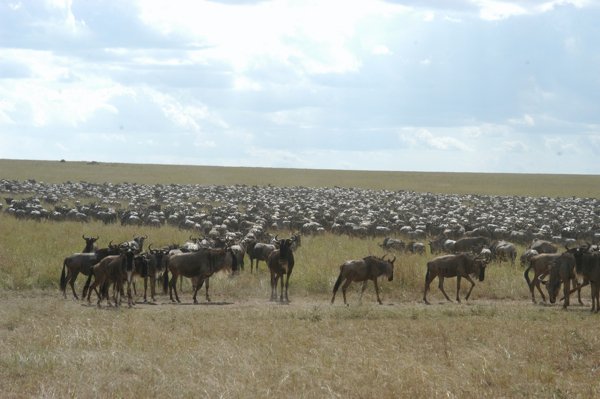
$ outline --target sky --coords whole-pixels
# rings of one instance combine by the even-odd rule
[[[422,0],[418,1],[334,0],[221,1],[147,0],[0,0],[0,158],[111,162],[361,170],[532,173],[600,174],[600,1],[580,0]]]

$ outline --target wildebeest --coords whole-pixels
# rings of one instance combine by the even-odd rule
[[[582,275],[584,280],[583,285],[590,284],[591,288],[592,305],[591,312],[600,312],[600,253],[596,251],[590,253],[591,246],[589,243],[586,247],[580,247],[573,252],[576,264],[576,275]]]
[[[546,287],[548,294],[550,303],[555,303],[561,283],[563,284],[564,299],[563,308],[568,308],[570,301],[570,286],[572,281],[577,288],[578,285],[575,272],[575,258],[572,253],[566,252],[556,257],[551,264],[549,274],[549,281],[541,281]],[[581,304],[581,299],[579,296],[579,300]]]
[[[271,277],[271,301],[275,301],[277,296],[277,283],[280,278],[281,280],[281,289],[280,302],[284,301],[289,302],[288,291],[289,281],[294,265],[294,256],[291,248],[292,244],[292,239],[281,239],[279,242],[279,248],[271,252],[267,261]],[[284,293],[284,275],[285,277],[285,296]]]
[[[97,293],[98,297],[97,305],[100,306],[102,299],[106,298],[108,304],[111,305],[108,296],[110,285],[114,285],[114,298],[115,306],[119,306],[120,302],[120,297],[123,293],[123,280],[127,281],[128,306],[132,306],[132,299],[130,286],[133,269],[133,264],[134,254],[132,250],[123,244],[120,248],[121,253],[118,255],[110,255],[105,257],[93,266],[87,280],[86,285],[90,287],[87,294],[88,303],[90,300],[91,292],[98,287]],[[94,277],[94,282],[90,285],[91,278]]]
[[[528,249],[532,249],[537,251],[539,254],[546,253],[556,253],[558,250],[556,246],[550,242],[549,241],[541,240],[537,239],[532,242],[528,248]]]
[[[561,255],[559,254],[554,254],[544,253],[531,257],[529,261],[529,265],[524,272],[524,276],[531,294],[533,303],[536,303],[534,291],[536,287],[544,302],[546,301],[545,296],[541,289],[540,284],[543,279],[550,271],[551,266],[555,259]],[[534,270],[534,277],[530,281],[529,274],[530,270]]]
[[[233,272],[237,271],[237,262],[235,256],[229,248],[220,248],[216,249],[208,248],[202,248],[195,252],[173,254],[168,259],[167,266],[172,275],[169,284],[169,293],[171,301],[180,302],[177,292],[176,284],[179,274],[192,279],[195,284],[193,295],[193,300],[195,304],[199,302],[196,300],[197,292],[201,287],[206,279],[218,271],[231,264]],[[207,287],[206,297],[207,301],[210,301]],[[173,299],[173,291],[175,295]]]
[[[406,249],[406,245],[404,241],[400,239],[396,239],[388,237],[385,237],[382,243],[378,244],[381,248],[387,251],[393,250],[396,251],[405,251]]]
[[[493,243],[490,247],[492,254],[492,258],[500,262],[505,261],[510,261],[512,267],[514,266],[517,254],[517,251],[515,245],[509,242],[505,241],[498,241]]]
[[[82,249],[82,253],[89,253],[93,252],[98,249],[97,248],[96,242],[99,238],[99,236],[93,237],[87,237],[84,235],[81,237],[85,240],[86,244],[83,250]]]
[[[466,237],[458,239],[455,243],[453,249],[455,253],[467,252],[480,253],[481,249],[485,246],[489,246],[489,239],[485,237],[480,236],[478,237]]]
[[[523,267],[528,264],[529,264],[530,259],[534,256],[538,255],[539,254],[536,250],[530,249],[528,249],[521,255],[520,259],[520,263],[522,267]]]
[[[251,265],[251,274],[253,270],[253,263],[256,259],[256,269],[258,273],[258,264],[260,260],[267,262],[270,255],[276,249],[274,244],[257,243],[254,239],[246,243],[246,253],[250,259]]]
[[[369,280],[373,281],[375,288],[376,295],[378,303],[382,304],[379,293],[377,280],[380,276],[385,275],[389,282],[393,280],[394,263],[396,256],[391,260],[386,260],[385,255],[381,258],[373,256],[368,256],[362,259],[345,261],[340,267],[340,273],[335,283],[333,290],[333,295],[331,301],[333,305],[336,294],[341,284],[345,279],[345,282],[342,287],[342,291],[344,302],[347,306],[346,291],[349,285],[354,281],[363,282],[359,300],[361,303],[363,294],[366,289]]]
[[[459,294],[461,278],[464,278],[472,284],[465,298],[467,301],[475,285],[470,275],[479,277],[479,281],[484,281],[485,268],[487,264],[486,260],[468,253],[460,253],[460,254],[440,256],[432,260],[427,263],[427,270],[425,278],[425,284],[423,300],[427,304],[429,304],[426,297],[431,282],[438,276],[439,282],[439,288],[448,301],[451,301],[443,287],[444,278],[457,277],[457,285],[456,300],[460,302]]]
[[[79,273],[89,277],[91,267],[108,255],[114,255],[119,253],[119,247],[115,245],[111,242],[107,248],[102,248],[90,253],[75,253],[65,258],[63,262],[63,266],[60,278],[60,288],[63,293],[64,298],[66,298],[66,288],[68,283],[71,286],[74,298],[79,299],[75,291],[74,285]],[[86,297],[87,286],[84,286],[83,297]]]

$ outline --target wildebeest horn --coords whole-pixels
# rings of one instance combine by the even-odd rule
[[[385,258],[388,254],[387,253],[385,254],[381,257],[381,260],[385,260]]]
[[[148,246],[148,250],[151,252],[152,252],[151,245],[152,247],[152,243],[151,242]]]
[[[396,259],[396,256],[394,256],[394,258],[390,261],[389,262],[393,264]]]
[[[82,237],[85,241],[86,238],[85,235],[83,233]]]
[[[108,245],[110,247],[112,247],[112,241],[111,239]]]
[[[99,238],[99,236],[96,236],[95,240],[98,240]]]

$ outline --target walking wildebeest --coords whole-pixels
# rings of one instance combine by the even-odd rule
[[[466,237],[458,239],[455,243],[453,249],[454,253],[468,252],[479,253],[484,246],[489,246],[489,239],[485,237],[480,236],[478,237]]]
[[[279,249],[272,251],[267,261],[271,277],[271,301],[275,301],[277,296],[277,283],[280,278],[281,280],[281,289],[280,302],[284,301],[289,302],[288,291],[289,281],[294,265],[294,257],[292,249],[292,239],[281,239],[279,242]],[[285,276],[285,297],[284,294],[284,274]]]
[[[579,276],[583,276],[583,284],[578,286],[580,288],[589,283],[591,287],[592,307],[591,312],[600,312],[600,253],[596,251],[590,253],[591,245],[587,243],[587,247],[582,247],[572,250],[576,264],[576,274]]]
[[[460,253],[460,254],[440,256],[432,260],[427,263],[427,270],[425,278],[425,284],[423,300],[427,304],[429,304],[426,297],[431,282],[437,277],[439,278],[439,288],[447,300],[451,302],[443,287],[444,278],[457,277],[457,283],[456,300],[460,302],[459,294],[461,278],[464,278],[472,284],[465,298],[468,299],[475,285],[470,276],[478,276],[479,281],[484,281],[485,268],[487,264],[486,260],[468,253]]]
[[[359,282],[363,282],[359,300],[359,304],[362,300],[363,293],[366,289],[369,280],[373,281],[375,288],[376,295],[378,303],[382,304],[379,293],[377,278],[385,274],[389,282],[393,280],[394,263],[396,256],[391,260],[386,260],[384,255],[381,259],[374,256],[368,256],[362,259],[356,260],[349,260],[340,266],[340,272],[333,289],[333,295],[331,301],[333,305],[336,294],[342,282],[345,280],[342,290],[344,304],[348,305],[346,298],[346,291],[349,285],[354,281]]]
[[[171,301],[175,302],[180,302],[177,291],[176,284],[178,275],[182,275],[191,279],[196,283],[194,288],[193,297],[194,304],[198,303],[196,296],[204,281],[210,277],[211,275],[229,265],[232,265],[232,272],[237,271],[237,261],[235,256],[229,248],[221,248],[217,249],[207,248],[200,248],[198,251],[186,253],[176,253],[168,257],[167,266],[172,275],[169,284],[169,293]],[[208,287],[207,287],[206,298],[209,302]],[[173,299],[173,291],[175,295],[175,299]]]

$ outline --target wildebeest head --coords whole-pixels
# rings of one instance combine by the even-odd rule
[[[484,281],[485,274],[485,270],[488,263],[488,259],[483,256],[477,256],[473,261],[474,268],[474,272],[478,277],[479,281]]]
[[[99,236],[95,237],[87,237],[84,235],[82,235],[82,238],[85,240],[86,244],[84,249],[82,252],[86,253],[87,252],[91,252],[94,250],[95,244],[94,246],[95,242],[99,239]]]
[[[392,260],[387,260],[385,259],[386,255],[385,255],[380,259],[384,262],[385,272],[386,276],[388,277],[388,281],[393,281],[394,263],[396,259],[395,255]]]

